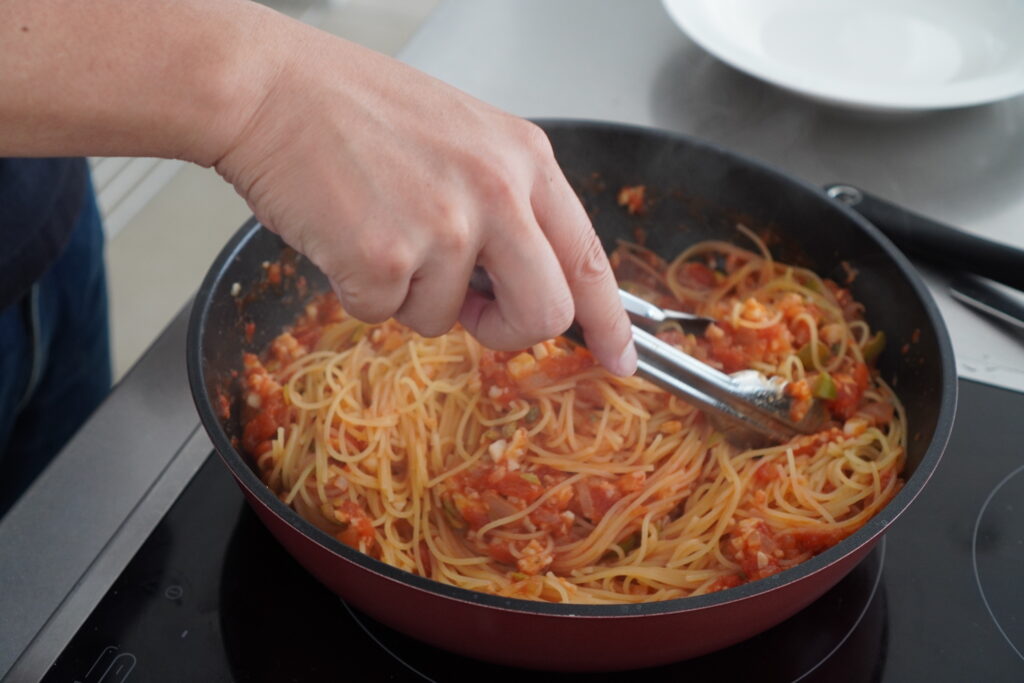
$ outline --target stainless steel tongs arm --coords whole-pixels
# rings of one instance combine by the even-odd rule
[[[815,432],[823,416],[819,405],[814,406],[807,416],[797,424],[790,419],[791,398],[786,394],[784,381],[768,379],[759,373],[751,371],[727,375],[661,340],[642,327],[652,327],[667,320],[683,318],[711,323],[710,319],[674,311],[668,311],[626,292],[620,291],[620,297],[633,322],[632,331],[638,355],[638,374],[700,408],[710,412],[717,420],[717,425],[729,440],[740,445],[751,446],[785,442],[799,434]]]
[[[697,407],[712,413],[717,420],[717,426],[731,442],[746,446],[785,442],[800,433],[795,427],[787,424],[771,413],[763,410],[750,400],[748,393],[727,375],[694,358],[635,325],[631,327],[638,355],[638,375],[679,396]]]
[[[632,320],[642,326],[649,326],[672,321],[678,321],[684,328],[688,325],[706,325],[714,322],[712,319],[689,313],[665,309],[653,304],[642,298],[620,289],[619,294],[622,304]]]
[[[620,298],[633,323],[632,333],[638,356],[638,374],[708,413],[718,428],[730,442],[747,448],[784,442],[799,434],[816,432],[825,418],[822,405],[817,401],[798,424],[790,419],[791,398],[785,393],[785,382],[768,379],[753,370],[728,376],[651,334],[661,324],[675,320],[685,329],[696,326],[704,328],[714,320],[693,314],[665,309],[620,289]],[[470,280],[470,287],[493,297],[493,287],[485,271],[477,266]],[[575,323],[564,335],[582,346],[584,341],[581,329]]]

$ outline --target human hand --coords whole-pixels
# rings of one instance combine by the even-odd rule
[[[457,320],[488,348],[520,349],[563,332],[575,318],[583,328],[588,346],[600,363],[616,374],[632,374],[637,360],[610,266],[586,214],[554,159],[548,139],[537,126],[494,108],[394,60],[285,19],[265,39],[280,61],[249,121],[215,162],[216,168],[245,198],[259,220],[312,260],[326,274],[349,314],[374,323],[393,316],[426,337],[447,332]],[[494,300],[466,287],[475,265],[485,268],[493,285]]]

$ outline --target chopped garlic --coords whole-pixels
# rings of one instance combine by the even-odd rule
[[[843,429],[844,434],[848,436],[859,436],[867,430],[869,423],[864,417],[856,416],[849,419],[845,422]]]
[[[507,443],[505,439],[499,439],[490,444],[488,450],[491,457],[496,463],[501,461],[505,454]]]
[[[515,379],[519,380],[534,372],[537,364],[535,358],[528,353],[523,352],[505,362],[509,374]]]

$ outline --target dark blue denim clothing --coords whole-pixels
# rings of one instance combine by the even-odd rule
[[[86,172],[83,184],[64,183],[64,193],[79,193],[66,246],[18,301],[0,310],[0,488],[0,516],[4,513],[107,395],[111,381],[107,302],[103,256],[103,234],[95,197]],[[51,209],[73,203],[67,196],[45,207]]]
[[[67,243],[80,210],[88,181],[88,166],[83,158],[0,158],[0,312],[20,300],[29,287],[49,268]]]

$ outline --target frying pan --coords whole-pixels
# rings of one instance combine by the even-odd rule
[[[761,235],[779,260],[811,268],[842,283],[852,268],[857,274],[850,286],[873,328],[885,330],[890,343],[878,362],[881,375],[894,386],[906,407],[909,429],[904,488],[871,520],[850,537],[808,561],[768,578],[708,595],[633,605],[562,605],[499,597],[445,585],[396,569],[353,550],[298,516],[265,486],[235,446],[241,432],[239,376],[243,351],[260,351],[299,315],[305,296],[326,289],[326,281],[307,260],[299,258],[295,266],[310,284],[309,289],[266,284],[263,265],[288,253],[280,240],[251,220],[238,231],[213,263],[194,302],[187,340],[188,374],[199,415],[222,459],[241,486],[253,509],[282,545],[319,580],[352,605],[385,624],[441,648],[503,664],[550,670],[614,670],[656,665],[697,656],[744,640],[786,619],[824,593],[863,559],[884,531],[918,495],[937,466],[952,428],[956,397],[956,376],[950,341],[935,305],[909,262],[869,222],[815,188],[758,163],[700,141],[667,132],[608,123],[552,120],[539,122],[551,139],[558,161],[584,203],[606,248],[645,233],[647,246],[669,257],[696,240],[715,238],[744,243],[735,226],[739,222]],[[630,215],[615,203],[619,187],[645,184],[650,205],[644,215]],[[272,586],[266,590],[288,591],[288,586]]]

